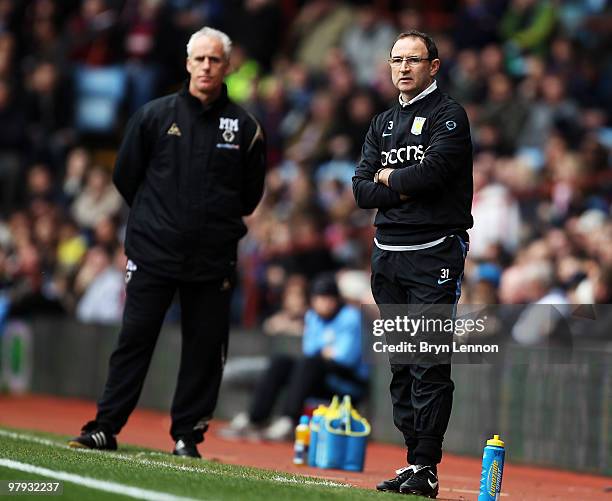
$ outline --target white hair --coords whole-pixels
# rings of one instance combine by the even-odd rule
[[[199,30],[191,35],[186,47],[188,57],[192,55],[193,46],[196,40],[204,36],[213,37],[218,39],[222,43],[224,55],[226,60],[229,59],[232,46],[232,42],[228,35],[223,32],[219,30],[208,27],[204,27]]]

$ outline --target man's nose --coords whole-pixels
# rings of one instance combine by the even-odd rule
[[[407,61],[408,60],[404,59],[401,64],[400,67],[400,71],[404,71],[403,72],[407,71],[411,69],[411,67]]]

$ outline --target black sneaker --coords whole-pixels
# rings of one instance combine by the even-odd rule
[[[380,491],[391,492],[400,492],[400,486],[410,478],[414,473],[414,466],[407,466],[396,470],[397,476],[391,479],[383,481],[376,486],[376,489]]]
[[[439,490],[439,484],[437,474],[437,468],[434,466],[429,466],[417,465],[413,467],[415,472],[400,487],[399,492],[403,494],[414,494],[434,499],[437,497]]]
[[[114,436],[106,429],[99,426],[96,421],[90,421],[81,429],[81,435],[70,440],[69,439],[68,445],[73,448],[85,448],[103,450],[117,450],[117,442]]]
[[[185,457],[201,458],[201,456],[194,441],[185,438],[183,439],[178,439],[176,442],[175,447],[172,454],[175,455]]]

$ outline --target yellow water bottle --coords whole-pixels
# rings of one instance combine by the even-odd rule
[[[296,428],[295,435],[293,463],[297,465],[307,465],[308,451],[310,439],[310,434],[309,419],[307,415],[301,416],[300,421]]]

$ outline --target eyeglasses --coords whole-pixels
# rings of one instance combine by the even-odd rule
[[[388,60],[390,65],[394,67],[401,67],[403,62],[406,62],[407,65],[411,67],[415,67],[423,61],[430,61],[432,58],[423,58],[415,56],[409,56],[405,57],[393,57]]]

